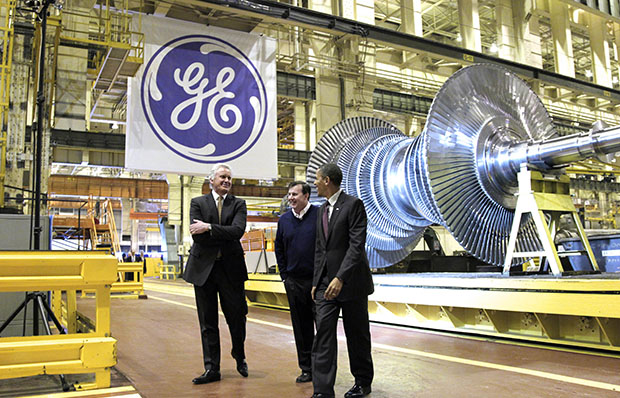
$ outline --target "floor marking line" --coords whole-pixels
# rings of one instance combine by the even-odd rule
[[[156,284],[148,283],[144,283],[144,289],[159,292],[176,295],[179,295],[189,297],[194,297],[194,291],[191,286],[164,286]]]
[[[292,331],[292,326],[284,325],[267,321],[251,318],[248,317],[247,320],[249,322],[270,326],[283,329],[290,330]],[[196,310],[197,309],[195,305],[186,304],[167,299],[149,295],[149,298],[153,298],[153,299],[173,304],[182,306]],[[224,315],[220,310],[219,313],[220,315]]]
[[[149,294],[149,299],[152,299],[150,298],[157,300],[176,305],[182,306],[196,310],[197,309],[195,305],[193,305],[182,303],[175,301],[154,296],[150,295]]]
[[[451,362],[474,366],[505,371],[565,382],[585,386],[614,391],[620,391],[620,385],[616,385],[608,383],[595,381],[535,370],[506,365],[497,364],[489,362],[467,359],[451,356],[426,352],[377,343],[373,343],[372,347],[397,352],[434,359]]]
[[[246,319],[250,322],[270,326],[287,330],[291,331],[293,330],[292,326],[285,325],[257,319],[249,318]]]
[[[377,343],[372,343],[373,348],[396,352],[438,360],[491,369],[532,376],[584,386],[613,391],[620,391],[620,385],[584,379],[552,373],[530,369],[506,365],[497,364],[489,362],[474,360],[416,350]],[[275,327],[288,330],[292,330],[291,326],[265,321],[248,317],[247,321],[255,323]],[[148,297],[178,305],[195,309],[195,306],[152,296]],[[339,338],[339,340],[344,340],[344,338]]]

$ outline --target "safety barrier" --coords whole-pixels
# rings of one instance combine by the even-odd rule
[[[163,267],[163,261],[161,258],[153,257],[146,257],[145,260],[146,270],[144,276],[147,277],[157,277],[160,275],[160,271]]]
[[[117,277],[115,282],[111,286],[112,298],[127,298],[131,299],[146,298],[143,288],[143,277],[144,273],[143,268],[144,266],[142,262],[135,262],[131,263],[125,262],[117,262]],[[82,292],[82,297],[89,297],[91,293],[95,292],[91,289],[84,289]],[[130,278],[129,275],[133,275]]]
[[[113,297],[137,298],[142,297],[147,297],[144,295],[143,282],[144,266],[143,262],[127,263],[120,262],[118,265],[118,280],[112,284],[111,291],[113,293],[121,293],[113,295]],[[128,274],[132,274],[132,278],[127,278]]]
[[[110,368],[116,364],[116,340],[110,336],[110,295],[111,285],[117,278],[117,261],[113,256],[95,252],[75,251],[41,251],[35,252],[13,251],[0,251],[0,292],[39,291],[67,291],[67,319],[72,318],[72,312],[76,313],[75,290],[91,289],[96,295],[96,310],[94,330],[84,333],[77,333],[75,323],[67,326],[67,334],[45,335],[18,337],[0,337],[0,379],[4,379],[47,374],[64,374],[95,373],[95,382],[76,385],[76,389],[104,388],[110,386]]]
[[[176,280],[177,278],[177,271],[175,266],[174,265],[162,264],[159,269],[159,274],[161,279],[164,280]]]

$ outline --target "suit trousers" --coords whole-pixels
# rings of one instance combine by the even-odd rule
[[[314,337],[314,330],[315,306],[311,296],[312,283],[312,279],[297,279],[290,276],[285,280],[284,284],[289,304],[291,318],[298,358],[298,362],[300,369],[304,372],[311,372],[311,353]]]
[[[220,343],[218,323],[219,319],[218,308],[218,294],[220,304],[229,328],[232,345],[231,355],[238,361],[245,359],[244,343],[246,335],[246,318],[248,311],[244,288],[244,281],[234,282],[230,281],[223,269],[226,265],[224,261],[216,261],[206,282],[201,286],[194,285],[196,303],[201,333],[201,337],[205,370],[220,370]]]
[[[316,293],[316,315],[317,331],[312,350],[313,385],[315,394],[320,393],[330,397],[335,396],[334,387],[337,370],[337,358],[338,354],[337,341],[337,327],[340,310],[342,310],[343,325],[346,337],[350,369],[355,379],[355,383],[364,386],[370,386],[373,380],[374,372],[371,354],[371,340],[368,313],[368,300],[366,296],[358,297],[346,301],[332,300],[325,300],[324,295],[326,285],[320,283]]]

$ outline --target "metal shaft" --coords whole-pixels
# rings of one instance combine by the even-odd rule
[[[546,170],[564,167],[572,163],[596,157],[604,160],[606,156],[620,151],[620,127],[612,127],[600,131],[583,133],[531,143],[527,142],[507,143],[500,145],[489,145],[477,163],[484,165],[482,172],[488,176],[483,183],[491,195],[508,187],[517,187],[516,175],[522,163],[529,164],[540,170]],[[508,207],[514,208],[511,204],[506,203]]]
[[[532,145],[528,147],[528,163],[544,164],[550,167],[567,166],[568,164],[594,157],[615,153],[620,151],[620,127],[612,127],[599,132],[578,134]]]

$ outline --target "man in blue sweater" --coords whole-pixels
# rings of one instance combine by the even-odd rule
[[[312,382],[311,352],[314,336],[314,318],[315,308],[311,293],[314,268],[314,258],[318,207],[309,204],[310,186],[304,181],[294,181],[288,185],[288,200],[292,210],[280,216],[278,223],[275,244],[275,252],[280,274],[284,284],[288,299],[298,358],[298,363],[301,369],[301,374],[297,377],[296,383]]]

